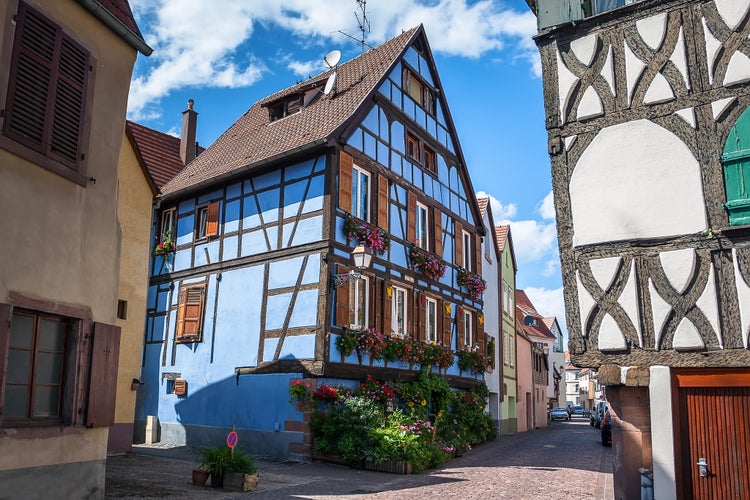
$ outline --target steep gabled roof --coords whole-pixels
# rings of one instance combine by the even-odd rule
[[[148,57],[154,50],[146,44],[134,18],[132,11],[127,0],[78,0],[79,3],[134,48]]]
[[[482,197],[484,198],[479,198],[477,199],[480,211],[480,212],[483,216],[489,204],[489,197]]]
[[[144,169],[157,194],[163,186],[184,168],[180,154],[180,139],[144,126],[131,121],[126,121],[126,133],[141,165]]]
[[[556,336],[551,332],[544,322],[544,318],[537,312],[530,300],[523,290],[516,290],[515,294],[516,302],[516,316],[520,316],[522,327],[527,334],[532,336],[545,338],[551,340],[556,340]],[[532,316],[536,321],[534,325],[528,325],[523,321],[526,316]]]
[[[406,31],[381,45],[337,67],[336,90],[327,96],[320,93],[298,112],[275,121],[270,121],[268,106],[286,97],[315,90],[322,91],[332,70],[269,96],[257,102],[245,113],[201,155],[194,160],[161,191],[167,196],[187,189],[209,184],[234,175],[261,167],[277,159],[336,140],[350,119],[369,96],[373,94],[406,49],[424,29],[420,26]]]

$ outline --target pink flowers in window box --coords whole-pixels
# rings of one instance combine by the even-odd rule
[[[354,239],[364,244],[372,250],[381,255],[389,249],[390,245],[390,238],[388,233],[384,230],[347,214],[342,228],[348,239]]]
[[[409,260],[410,258],[410,268],[411,268],[419,272],[428,278],[436,280],[440,279],[445,274],[446,268],[446,263],[438,256],[416,246],[413,246],[410,251]]]
[[[482,277],[477,274],[471,272],[464,268],[460,267],[459,266],[457,280],[458,285],[466,287],[472,300],[478,300],[483,292],[486,288],[486,281],[482,279]]]

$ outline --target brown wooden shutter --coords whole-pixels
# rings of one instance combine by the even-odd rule
[[[383,287],[383,280],[373,276],[370,280],[370,302],[369,306],[371,310],[370,317],[370,322],[375,329],[380,332],[383,332],[382,313],[382,307],[383,299],[382,301]]]
[[[457,350],[463,350],[465,346],[464,341],[464,335],[465,331],[464,324],[465,319],[464,316],[464,311],[461,307],[457,307],[457,322],[456,320],[457,327]]]
[[[441,313],[442,321],[442,344],[447,348],[451,348],[452,332],[452,319],[451,312],[446,308],[450,306],[450,302],[443,301],[441,302],[442,314]]]
[[[389,233],[388,215],[389,213],[389,180],[384,176],[379,174],[378,181],[378,210],[377,225]]]
[[[407,197],[408,197],[407,204],[407,240],[411,243],[416,243],[416,203],[417,201],[416,196],[413,192],[408,192]]]
[[[341,151],[339,161],[339,184],[338,188],[339,204],[339,208],[347,212],[352,212],[352,192],[353,158],[349,155]]]
[[[3,403],[5,400],[5,381],[6,359],[8,350],[10,334],[11,306],[7,304],[0,303],[0,424],[3,419]]]
[[[21,1],[18,18],[6,112],[5,133],[32,148],[76,170],[79,166],[86,93],[90,63],[88,52],[62,32],[61,28]]]
[[[454,229],[455,251],[455,265],[463,267],[463,228],[461,223],[455,220]]]
[[[206,232],[205,236],[208,237],[215,236],[219,234],[219,216],[220,202],[216,201],[209,204],[207,208],[206,228]]]
[[[336,296],[335,321],[336,326],[347,327],[350,325],[349,316],[350,318],[350,287],[343,285],[335,288]],[[338,274],[345,274],[349,272],[348,268],[342,265],[338,265],[337,268]]]
[[[86,426],[106,427],[114,424],[119,351],[121,330],[118,326],[94,322],[91,363],[86,420]]]
[[[486,354],[485,346],[486,346],[485,334],[483,330],[483,326],[480,327],[478,319],[480,314],[478,313],[474,315],[474,320],[475,344],[478,345],[478,352],[482,354]]]
[[[418,340],[418,335],[417,331],[419,327],[418,314],[418,295],[415,290],[407,291],[407,293],[409,302],[407,306],[408,312],[408,337],[414,340]]]
[[[421,293],[417,293],[418,320],[419,324],[417,330],[418,340],[424,342],[426,339],[426,294],[419,292]]]
[[[476,233],[475,237],[474,254],[473,253],[475,264],[475,268],[474,272],[481,276],[482,274],[482,259],[481,244],[482,236]]]
[[[206,285],[201,283],[200,285],[185,286],[181,289],[178,304],[178,316],[177,323],[176,340],[200,340],[202,337],[202,324]]]
[[[439,257],[443,258],[443,244],[442,237],[443,239],[442,222],[442,213],[438,208],[433,208],[434,228],[434,238],[435,242],[434,251]]]
[[[385,334],[390,334],[392,331],[392,306],[393,300],[392,295],[393,291],[391,283],[382,280],[382,294],[383,324],[381,332]],[[389,296],[389,290],[391,290],[391,296]]]

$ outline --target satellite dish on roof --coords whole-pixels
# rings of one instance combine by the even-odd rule
[[[524,325],[529,326],[535,326],[536,324],[536,320],[533,316],[527,315],[524,318]]]
[[[324,95],[329,95],[334,88],[337,76],[337,73],[334,71],[328,78],[323,91]]]
[[[338,50],[333,50],[327,54],[324,58],[324,62],[329,69],[333,68],[337,65],[341,58],[341,52]]]

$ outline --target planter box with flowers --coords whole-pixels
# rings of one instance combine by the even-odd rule
[[[378,227],[347,214],[342,228],[348,239],[354,239],[368,247],[371,251],[376,252],[381,255],[387,251],[390,247],[390,237],[386,231]]]
[[[446,268],[446,262],[436,255],[421,248],[416,246],[412,246],[410,252],[409,258],[410,262],[410,268],[416,270],[426,277],[434,280],[438,280],[445,274]]]
[[[473,300],[478,300],[483,292],[486,288],[486,281],[479,275],[471,272],[464,268],[460,267],[458,269],[457,282],[459,286],[466,286],[470,296]]]
[[[165,256],[175,251],[176,247],[174,237],[171,231],[165,233],[162,241],[156,244],[152,252],[152,255],[157,256]]]
[[[488,362],[487,357],[481,353],[476,351],[471,352],[469,351],[458,351],[458,366],[461,371],[470,371],[473,375],[482,374],[487,370]]]

